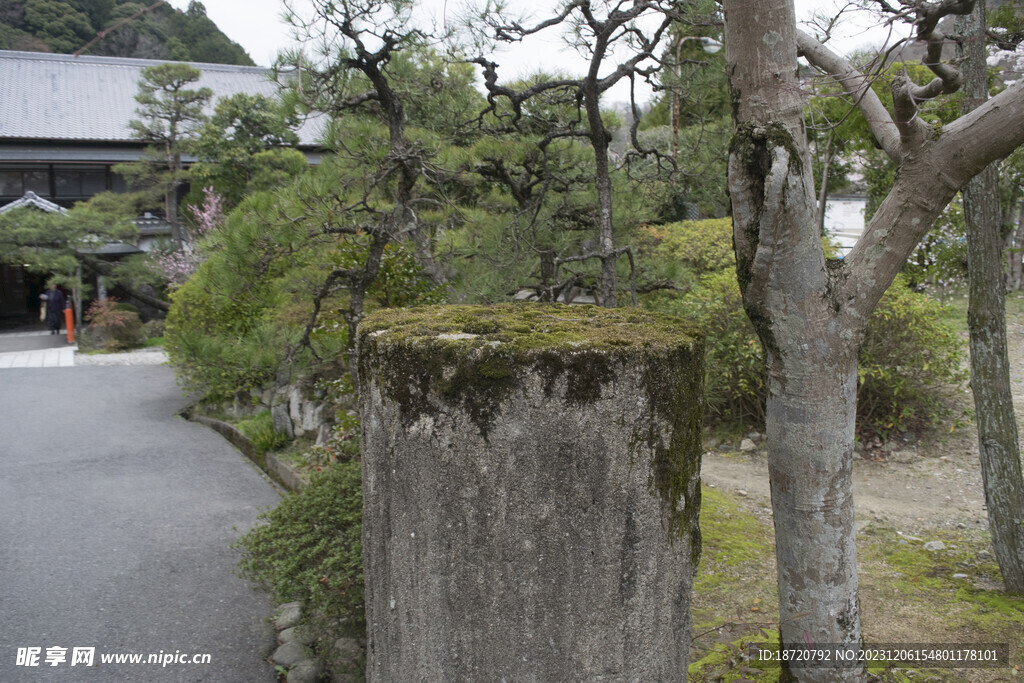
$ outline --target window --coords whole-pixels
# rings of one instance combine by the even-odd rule
[[[82,194],[85,196],[91,196],[106,191],[106,173],[101,170],[92,170],[88,171],[83,171],[81,175],[82,181]]]
[[[20,167],[8,165],[0,168],[0,197],[4,197],[4,203],[21,197],[28,191],[32,191],[41,197],[54,200],[63,205],[69,206],[77,201],[83,200],[108,189],[108,176],[111,176],[112,190],[117,191],[125,191],[124,181],[118,176],[110,175],[108,165],[28,165]],[[53,186],[51,190],[51,172]]]
[[[49,175],[46,170],[23,171],[24,192],[31,191],[42,197],[50,196]]]
[[[21,197],[24,193],[21,172],[17,171],[12,171],[4,170],[0,172],[0,196]]]
[[[24,168],[10,167],[0,168],[0,196],[12,198],[20,198],[28,191],[32,191],[42,197],[49,197],[50,193],[48,168],[44,166]]]
[[[93,167],[82,169],[56,167],[55,172],[55,182],[56,196],[64,198],[90,197],[106,190],[106,171]]]

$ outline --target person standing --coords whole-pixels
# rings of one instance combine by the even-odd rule
[[[57,287],[56,283],[51,283],[51,289],[47,292],[46,305],[46,319],[47,325],[52,336],[60,333],[65,306],[65,298],[63,294]]]

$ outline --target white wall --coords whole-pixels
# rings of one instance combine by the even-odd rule
[[[828,198],[826,203],[825,228],[827,233],[839,246],[839,257],[845,257],[857,241],[865,229],[865,213],[867,198],[862,196],[851,196],[837,195]]]

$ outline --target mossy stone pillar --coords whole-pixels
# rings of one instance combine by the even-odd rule
[[[690,642],[690,594],[700,548],[698,521],[703,372],[702,341],[676,319],[629,309],[526,304],[488,307],[446,306],[382,311],[369,317],[358,330],[363,438],[363,545],[368,627],[367,676],[369,681],[554,680],[685,680]]]

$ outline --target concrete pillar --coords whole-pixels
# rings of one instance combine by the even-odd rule
[[[689,596],[701,546],[698,525],[703,369],[702,342],[675,319],[634,310],[534,304],[488,307],[434,307],[380,311],[359,326],[364,499],[363,542],[368,630],[367,681],[536,680],[685,680],[690,639]]]

